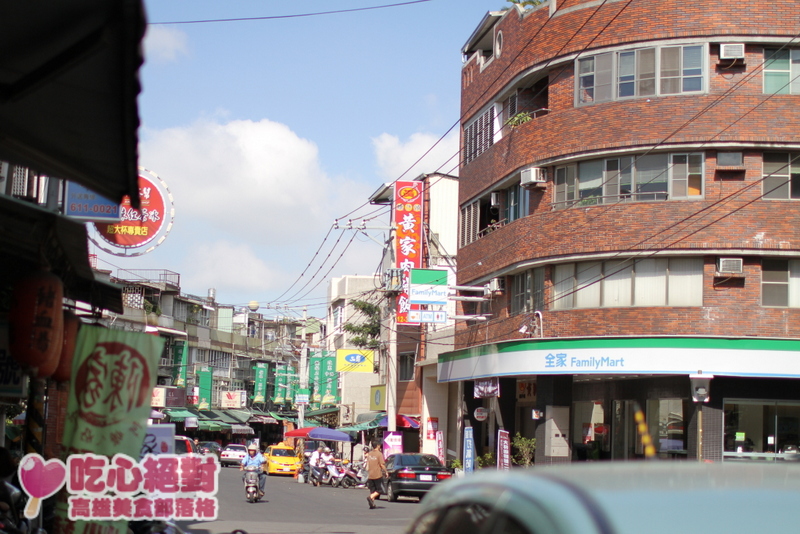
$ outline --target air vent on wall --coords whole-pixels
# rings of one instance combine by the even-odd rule
[[[739,274],[743,272],[743,262],[742,258],[722,258],[722,257],[718,259],[717,272],[726,273]]]
[[[728,60],[745,59],[745,45],[742,43],[724,43],[720,45],[720,54],[719,56],[720,60]]]

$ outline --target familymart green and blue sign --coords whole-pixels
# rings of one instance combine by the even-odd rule
[[[412,269],[410,274],[409,301],[412,304],[439,305],[446,305],[448,302],[449,289],[448,284],[448,270],[420,269]]]
[[[580,374],[612,375],[617,374],[702,374],[731,376],[800,378],[800,341],[756,338],[730,339],[726,338],[675,337],[665,338],[603,338],[581,339],[521,340],[476,346],[440,355],[438,361],[438,382],[469,380],[498,376]]]

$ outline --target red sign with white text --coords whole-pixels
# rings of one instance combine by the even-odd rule
[[[155,238],[167,220],[165,216],[166,202],[159,186],[149,178],[140,173],[138,181],[140,201],[141,205],[139,210],[132,208],[129,196],[125,196],[120,207],[120,221],[113,223],[95,223],[99,235],[106,241],[116,246],[126,248],[133,248],[142,246]]]
[[[422,233],[423,183],[414,181],[406,182],[397,181],[395,185],[393,217],[393,222],[395,230],[396,268],[402,269],[402,281],[403,289],[398,297],[397,304],[397,323],[411,324],[408,319],[408,312],[412,309],[419,309],[419,305],[410,305],[408,293],[411,269],[417,269],[422,267]]]

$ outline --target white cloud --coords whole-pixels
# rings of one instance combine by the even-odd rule
[[[234,243],[223,241],[202,243],[192,248],[184,261],[191,269],[182,274],[182,283],[188,287],[203,288],[213,288],[224,287],[226,295],[220,294],[222,300],[236,294],[262,295],[268,291],[280,289],[280,284],[285,281],[279,271],[269,266],[265,261],[258,257],[251,247],[245,243]]]
[[[316,144],[298,136],[285,125],[267,120],[255,121],[246,120],[223,122],[207,119],[186,126],[159,130],[143,129],[140,144],[140,164],[164,179],[173,194],[176,212],[174,230],[156,254],[162,268],[180,271],[184,292],[204,294],[208,288],[216,288],[219,302],[245,303],[252,299],[266,301],[282,293],[310,263],[335,219],[365,203],[375,186],[328,176],[320,167]],[[351,237],[350,232],[343,236],[335,251],[329,250],[340,234],[335,231],[303,279],[303,283],[315,274],[324,276]],[[331,275],[338,275],[345,266],[360,266],[359,273],[372,272],[378,264],[379,252],[375,246],[374,259],[362,254],[357,258],[350,258],[355,250],[364,248],[354,245]],[[316,287],[317,277],[310,286],[316,286],[314,294],[324,294],[327,281]],[[328,262],[319,272],[317,268],[324,259]]]
[[[168,63],[176,61],[178,57],[188,55],[188,51],[187,36],[184,32],[173,27],[158,25],[148,25],[147,33],[144,40],[145,56],[149,62],[151,60],[158,63]]]
[[[440,172],[457,176],[458,170],[458,137],[457,132],[451,132],[439,142],[439,136],[423,133],[415,133],[405,142],[401,142],[398,137],[385,133],[372,140],[375,154],[380,174],[388,181],[393,181],[401,177],[406,180],[412,179],[424,173]]]

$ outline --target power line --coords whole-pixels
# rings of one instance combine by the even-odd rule
[[[272,20],[297,18],[328,15],[364,11],[391,8],[423,3],[433,1],[431,0],[412,0],[406,2],[358,8],[346,9],[330,11],[305,13],[300,14],[254,17],[247,17],[220,19],[209,19],[185,21],[149,22],[150,25],[166,25],[189,24],[217,23],[224,22],[235,22],[265,20]]]

